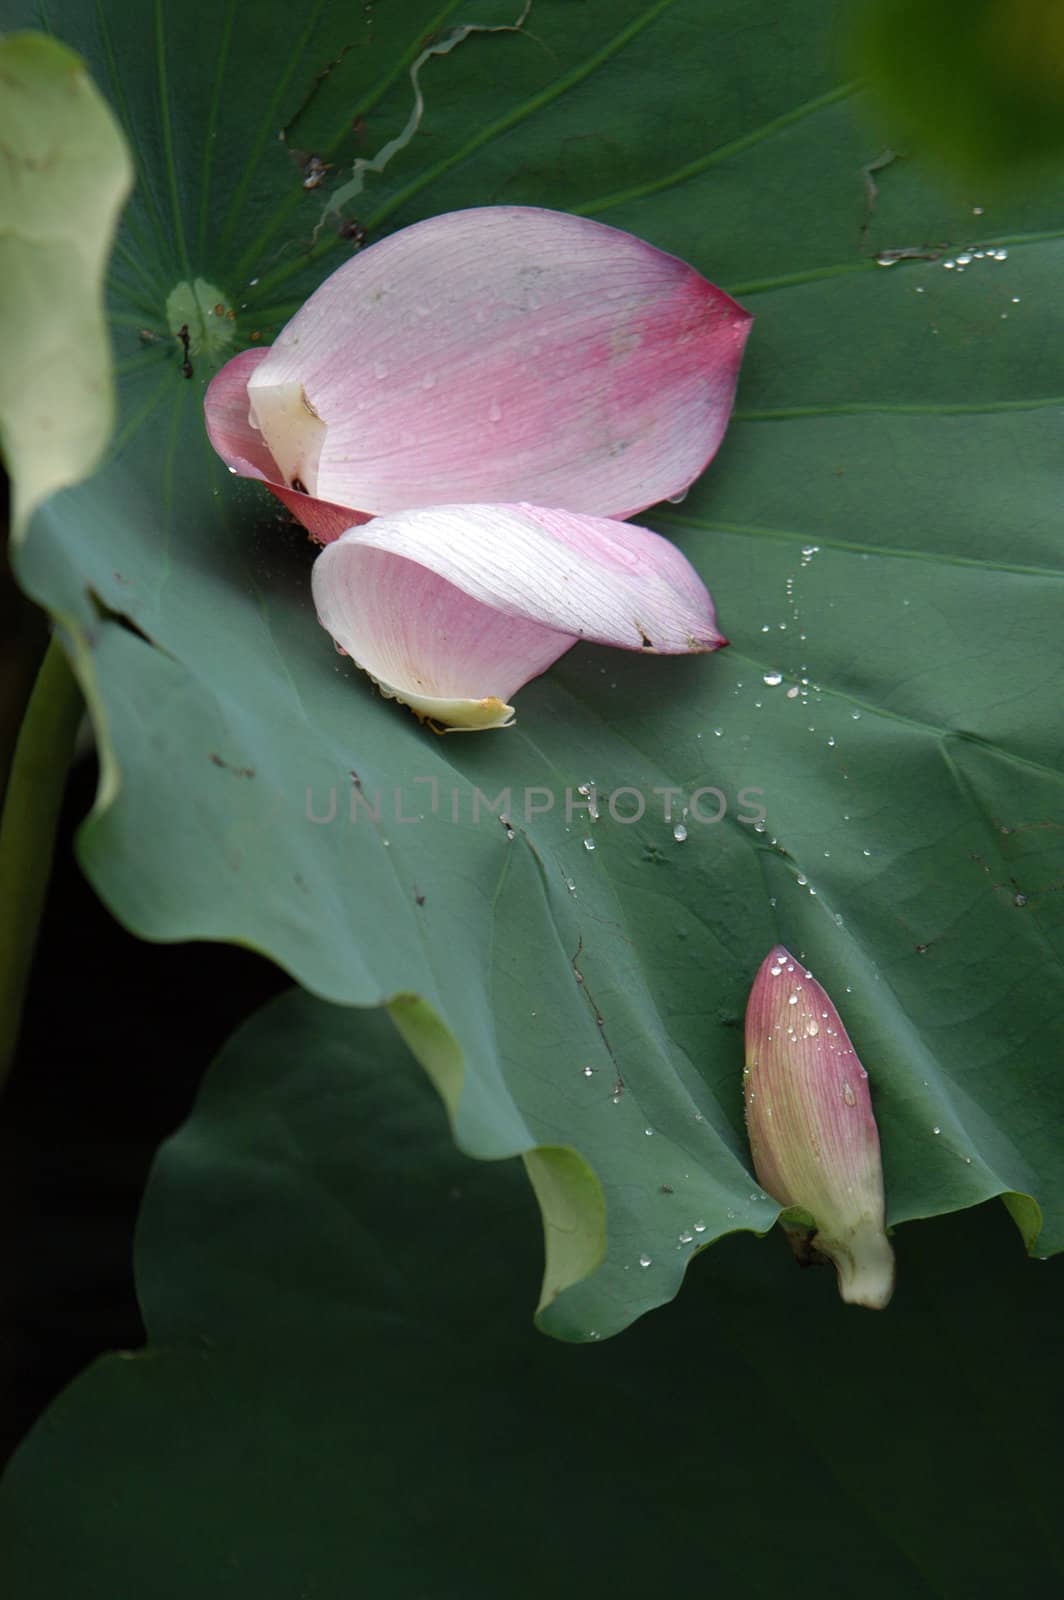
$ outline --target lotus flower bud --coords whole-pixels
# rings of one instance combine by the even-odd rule
[[[835,1263],[842,1300],[881,1310],[891,1299],[895,1258],[886,1236],[883,1181],[879,1139],[867,1079],[836,1008],[823,988],[785,948],[777,945],[765,959],[752,986],[746,1013],[746,1058],[744,1088],[747,1126],[755,1169],[760,1184],[780,1205],[806,1213],[810,1224],[797,1232],[804,1241],[812,1230],[812,1248]]]

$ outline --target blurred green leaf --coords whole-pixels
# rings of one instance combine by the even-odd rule
[[[18,537],[35,508],[56,491],[86,477],[98,463],[112,428],[114,408],[109,336],[104,314],[104,276],[117,219],[130,190],[132,171],[126,144],[111,112],[87,74],[82,60],[65,46],[42,35],[24,33],[0,39],[0,281],[4,285],[0,311],[0,446],[13,487],[12,527]]]
[[[918,153],[938,159],[967,180],[1015,183],[1020,168],[1058,164],[1064,152],[1064,12],[1058,0],[969,0],[961,7],[952,0],[865,0],[855,13],[855,66],[878,94],[899,140],[911,140]]]
[[[7,1600],[295,1600],[495,1599],[500,1596],[688,1594],[932,1600],[1060,1592],[1060,1458],[1050,1397],[1058,1385],[1060,1265],[1031,1269],[999,1209],[903,1231],[898,1296],[883,1317],[842,1307],[827,1271],[798,1271],[782,1239],[732,1238],[699,1257],[681,1303],[616,1340],[574,1347],[538,1338],[527,1321],[527,1289],[540,1255],[535,1208],[516,1163],[475,1163],[455,1152],[439,1104],[382,1017],[333,1008],[294,993],[266,1009],[230,1043],[210,1072],[191,1120],[158,1156],[139,1228],[137,1280],[150,1335],[147,1349],[103,1359],[50,1409],[13,1462],[0,1495],[0,1542]]]
[[[112,760],[80,849],[89,875],[117,916],[146,937],[232,939],[265,951],[324,999],[361,1006],[388,1004],[446,1100],[460,1148],[485,1158],[525,1154],[549,1215],[542,1327],[569,1339],[613,1332],[676,1294],[694,1244],[773,1220],[750,1175],[741,1115],[742,1012],[753,972],[777,938],[805,957],[835,997],[873,1081],[894,1224],[1005,1196],[1038,1254],[1061,1244],[1061,953],[1064,946],[1059,704],[1061,243],[1055,191],[976,217],[909,159],[877,164],[855,88],[837,81],[834,7],[744,0],[537,0],[524,30],[470,33],[446,55],[421,58],[457,24],[513,24],[501,0],[395,7],[171,4],[105,0],[91,13],[70,0],[48,14],[102,72],[130,131],[141,174],[110,283],[124,406],[113,458],[92,481],[45,506],[19,559],[20,580],[49,607],[79,616]],[[646,519],[679,542],[711,586],[732,648],[711,660],[657,660],[580,648],[521,694],[517,729],[497,737],[435,739],[336,656],[312,614],[307,542],[259,487],[231,479],[209,449],[202,426],[202,388],[229,349],[270,340],[305,293],[353,248],[328,209],[353,170],[408,129],[419,59],[420,127],[347,209],[374,237],[435,211],[499,201],[556,205],[634,230],[736,292],[757,315],[733,425],[719,458],[685,501]],[[607,798],[623,787],[646,797],[641,821],[615,822]],[[190,307],[190,379],[171,323],[176,305]],[[515,836],[480,802],[510,790]],[[549,790],[554,810],[525,817],[525,795]],[[311,155],[328,169],[320,187],[304,185]],[[579,807],[594,781],[600,819]]]

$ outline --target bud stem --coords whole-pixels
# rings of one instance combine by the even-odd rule
[[[833,1240],[819,1234],[812,1239],[815,1247],[832,1260],[836,1268],[840,1296],[844,1302],[864,1306],[871,1309],[883,1309],[888,1303],[893,1292],[895,1269],[893,1250],[881,1226],[876,1220],[870,1218],[863,1221],[843,1239]]]

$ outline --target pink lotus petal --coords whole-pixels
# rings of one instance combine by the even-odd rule
[[[708,652],[727,643],[716,627],[711,597],[684,556],[672,544],[640,526],[535,506],[474,504],[399,511],[350,529],[319,556],[311,577],[319,619],[337,643],[379,682],[384,691],[439,722],[457,726],[501,726],[513,715],[508,699],[580,638],[650,653]]]
[[[260,479],[307,529],[313,538],[322,544],[333,540],[349,527],[365,520],[365,514],[318,499],[287,487],[260,433],[249,421],[247,380],[268,354],[267,349],[249,349],[237,355],[219,371],[209,385],[205,397],[205,420],[211,444],[233,473],[239,476]]]
[[[321,622],[388,695],[400,699],[421,715],[445,726],[506,726],[514,716],[507,699],[529,679],[541,673],[576,642],[574,638],[490,608],[416,562],[374,547],[345,548],[340,540],[330,547],[342,558],[323,570],[320,557],[314,573],[314,592]]]
[[[486,207],[435,217],[392,235],[345,263],[315,292],[269,350],[244,353],[221,372],[206,396],[211,439],[235,469],[281,486],[298,476],[313,497],[372,515],[433,503],[528,500],[622,518],[689,487],[715,453],[726,427],[751,316],[689,266],[624,232],[594,221],[536,208]],[[222,381],[235,365],[252,411],[273,448],[252,451],[246,415],[234,426],[212,417],[229,394]]]

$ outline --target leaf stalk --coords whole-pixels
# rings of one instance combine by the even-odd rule
[[[18,1039],[25,996],[51,871],[56,829],[84,701],[58,636],[52,635],[34,685],[18,735],[0,817],[0,1086],[8,1076]]]

